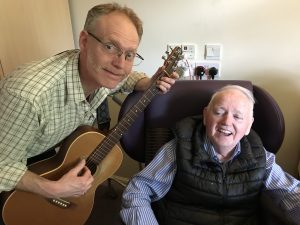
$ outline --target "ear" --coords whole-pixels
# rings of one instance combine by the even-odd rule
[[[79,41],[79,46],[81,51],[85,49],[86,49],[87,41],[88,33],[84,30],[80,32]]]
[[[207,112],[207,108],[206,106],[203,110],[203,125],[206,126],[206,122]]]
[[[254,117],[252,117],[252,119],[251,117],[248,125],[245,135],[248,135],[250,132],[252,125],[254,121]]]

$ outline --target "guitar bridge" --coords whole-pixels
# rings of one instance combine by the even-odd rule
[[[61,208],[69,208],[71,206],[71,202],[64,200],[60,198],[55,198],[57,199],[48,199],[48,201],[52,204],[57,206]]]

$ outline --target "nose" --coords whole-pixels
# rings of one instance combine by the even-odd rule
[[[113,60],[113,65],[119,68],[123,68],[124,67],[126,62],[125,55],[122,53],[120,53],[116,55],[115,56]]]
[[[233,116],[231,114],[227,113],[223,115],[222,120],[221,119],[222,124],[227,125],[228,125],[232,124],[233,118]]]

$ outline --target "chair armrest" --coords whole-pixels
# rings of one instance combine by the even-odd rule
[[[277,195],[272,192],[268,191],[263,191],[260,197],[261,212],[261,216],[264,222],[264,224],[269,225],[296,225],[297,223],[287,216],[285,212],[281,208],[280,204],[281,200],[280,199]]]

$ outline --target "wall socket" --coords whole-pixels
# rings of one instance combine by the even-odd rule
[[[193,62],[192,61],[190,66],[192,69],[194,77],[195,75],[200,71],[198,70],[203,68],[205,72],[204,77],[203,75],[202,79],[216,79],[220,78],[221,74],[221,66],[220,61],[206,60],[197,60]]]
[[[221,65],[220,60],[212,60],[215,58],[213,57],[208,57],[208,60],[198,60],[196,57],[196,50],[197,46],[196,44],[182,43],[169,43],[171,44],[167,44],[167,52],[171,52],[176,46],[180,46],[182,49],[184,57],[184,60],[180,61],[178,65],[178,71],[177,71],[182,77],[182,79],[201,79],[205,80],[210,79],[218,79],[221,75]],[[221,45],[208,45],[205,47],[220,47],[219,50],[220,50]],[[217,53],[219,54],[213,55],[214,56],[220,56],[220,51]],[[207,56],[211,56],[211,54],[207,54]],[[221,58],[215,57],[219,59]]]
[[[183,43],[179,44],[173,43],[171,44],[167,44],[167,51],[169,52],[177,46],[180,46],[182,48],[184,59],[191,60],[195,60],[196,56],[196,44],[181,44]]]

